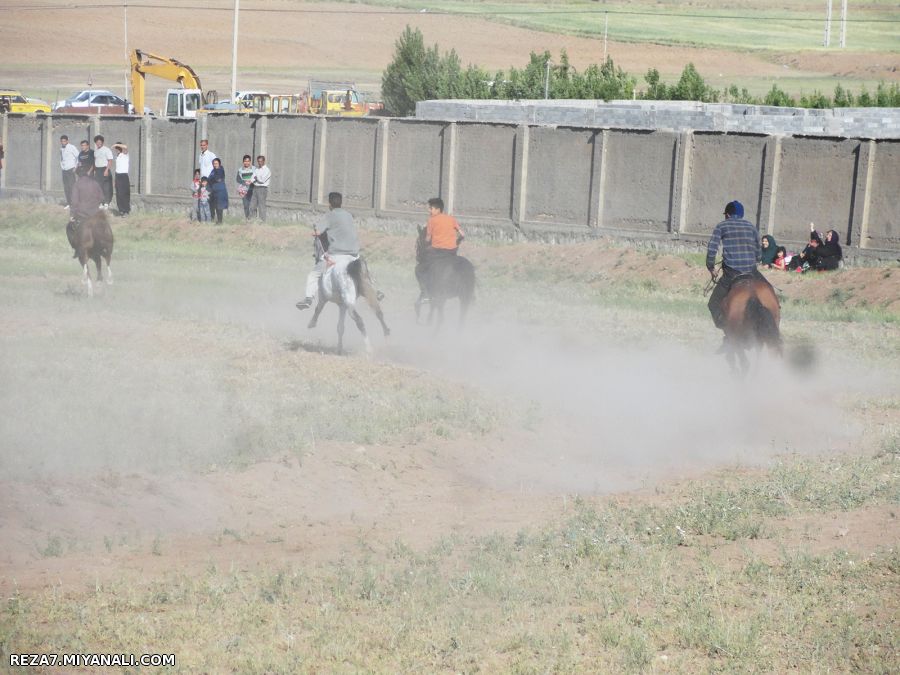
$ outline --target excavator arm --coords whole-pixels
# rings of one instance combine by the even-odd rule
[[[202,90],[200,79],[191,67],[176,60],[135,49],[131,54],[131,78],[133,103],[136,114],[142,115],[144,110],[145,90],[145,76],[149,74],[165,79],[178,82],[182,88]]]

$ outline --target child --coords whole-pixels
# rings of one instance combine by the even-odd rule
[[[786,270],[786,249],[782,246],[777,246],[776,251],[775,258],[772,264],[773,267],[782,271]]]
[[[192,197],[195,201],[193,203],[193,208],[191,212],[191,221],[196,217],[199,221],[200,212],[199,207],[201,176],[201,172],[198,167],[194,172],[193,180],[191,186]]]
[[[208,183],[207,178],[202,178],[200,182],[200,187],[198,193],[198,206],[199,220],[202,222],[209,222],[211,219],[211,208],[210,210]]]

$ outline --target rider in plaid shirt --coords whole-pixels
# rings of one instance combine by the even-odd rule
[[[750,274],[769,283],[757,268],[761,251],[759,234],[757,228],[744,218],[744,207],[739,201],[732,201],[727,204],[724,211],[725,219],[716,225],[709,241],[707,249],[706,266],[715,280],[714,268],[717,253],[721,246],[723,263],[722,272],[710,297],[708,306],[716,327],[723,328],[721,306],[735,279],[741,275]]]

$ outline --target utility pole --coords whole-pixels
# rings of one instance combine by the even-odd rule
[[[128,40],[127,17],[127,0],[124,1],[124,35],[125,57],[126,61],[129,65],[127,70],[125,72],[125,86],[123,98],[126,102],[124,113],[128,115],[128,110],[127,103],[129,99],[129,77],[131,68],[130,63],[130,56],[128,50]],[[143,111],[137,111],[136,109],[135,114],[142,114]]]
[[[605,12],[604,38],[604,54],[603,59],[604,63],[606,62],[608,53],[608,12]]]
[[[847,0],[842,0],[841,13],[840,45],[841,49],[845,47],[846,37],[846,28],[847,14],[848,4]]]
[[[549,97],[550,69],[551,65],[551,60],[547,59],[546,63],[545,86],[545,95],[544,97],[546,101]]]
[[[830,45],[831,21],[832,17],[832,0],[826,0],[826,14],[825,25],[824,38],[823,45],[828,48]]]
[[[239,0],[235,0],[234,7],[233,41],[232,73],[231,88],[231,103],[235,103],[237,88],[237,55],[238,33]]]

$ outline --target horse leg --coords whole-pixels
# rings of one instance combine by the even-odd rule
[[[86,285],[89,297],[93,297],[93,287],[91,279],[89,274],[87,260],[85,256],[85,260],[82,264],[83,268],[83,272],[82,283]]]
[[[319,316],[327,301],[324,297],[324,294],[320,292],[318,296],[317,304],[312,317],[308,324],[308,330],[316,327]]]
[[[364,287],[365,289],[363,294],[366,300],[375,313],[377,318],[381,325],[386,338],[390,335],[390,330],[385,321],[384,318],[380,303],[377,298],[377,291],[375,291],[373,287],[366,284]]]
[[[470,299],[466,298],[461,298],[460,301],[459,328],[461,330],[464,326],[468,310],[469,309]]]
[[[364,322],[361,316],[354,306],[350,306],[349,311],[351,316],[356,324],[357,327],[362,335],[364,342],[366,354],[371,356],[372,350],[370,341],[368,337]]]
[[[93,254],[93,261],[94,261],[97,273],[97,282],[103,282],[102,273],[102,265],[101,256],[99,252]]]
[[[444,306],[445,300],[441,299],[437,304],[437,319],[434,330],[435,334],[438,333],[442,325],[444,318]]]
[[[342,304],[339,311],[339,318],[337,326],[338,336],[338,343],[337,350],[338,354],[343,354],[343,337],[345,325],[345,321],[347,310],[346,306]]]

